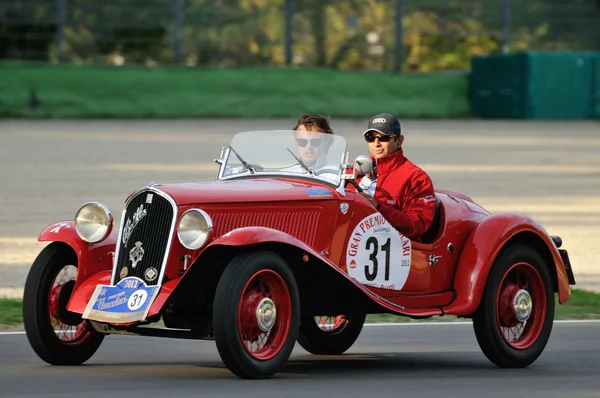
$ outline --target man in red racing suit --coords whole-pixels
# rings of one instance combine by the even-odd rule
[[[427,173],[406,158],[403,153],[402,145],[404,140],[399,123],[396,117],[390,114],[383,113],[374,116],[370,119],[367,130],[363,134],[368,144],[374,171],[360,179],[360,186],[366,191],[370,187],[370,192],[374,187],[374,193],[361,192],[363,196],[369,200],[394,228],[404,235],[413,240],[420,241],[422,236],[432,225],[436,204],[435,194],[432,182]]]

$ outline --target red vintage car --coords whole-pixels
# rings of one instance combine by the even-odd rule
[[[118,228],[113,228],[113,215],[101,202],[87,202],[77,212],[74,219],[51,224],[39,236],[39,241],[50,242],[34,261],[25,284],[23,307],[24,324],[29,343],[42,360],[55,365],[79,365],[93,356],[107,334],[127,334],[215,340],[222,360],[231,372],[242,378],[269,378],[282,369],[297,342],[310,353],[340,355],[351,347],[360,334],[367,314],[389,313],[416,319],[448,315],[472,318],[475,335],[485,356],[499,367],[526,367],[535,361],[548,343],[554,317],[556,292],[561,305],[570,298],[570,285],[575,283],[568,255],[559,237],[549,236],[542,226],[527,216],[513,212],[491,214],[462,193],[437,190],[435,222],[419,243],[400,234],[358,191],[369,190],[356,181],[370,170],[371,162],[364,155],[349,164],[346,143],[342,136],[321,134],[308,147],[307,140],[296,140],[295,131],[256,131],[238,133],[220,155],[216,181],[169,184],[151,184],[132,193],[126,200]]]

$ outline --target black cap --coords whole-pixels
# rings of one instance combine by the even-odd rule
[[[376,131],[382,134],[387,135],[401,135],[401,129],[400,124],[398,120],[394,115],[387,113],[381,113],[372,117],[369,121],[367,130],[362,134],[365,135],[370,131]]]

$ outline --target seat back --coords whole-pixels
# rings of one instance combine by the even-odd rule
[[[441,215],[440,217],[441,209],[441,202],[438,196],[436,194],[436,203],[434,216],[432,224],[430,227],[422,237],[421,239],[421,243],[432,243],[436,238],[439,232],[441,221]]]

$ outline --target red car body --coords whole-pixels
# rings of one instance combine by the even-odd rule
[[[295,247],[334,269],[342,277],[331,282],[330,289],[341,283],[351,283],[386,311],[414,317],[427,317],[437,315],[470,316],[478,306],[489,271],[500,249],[513,240],[537,246],[551,262],[560,304],[565,302],[570,298],[569,275],[573,273],[569,265],[564,263],[559,249],[542,226],[529,217],[518,213],[499,213],[492,215],[464,195],[448,191],[436,191],[440,202],[440,226],[434,241],[430,243],[412,242],[412,263],[409,277],[403,290],[395,292],[390,290],[361,285],[348,275],[345,263],[347,255],[345,248],[351,232],[364,217],[378,213],[361,195],[348,191],[344,198],[334,189],[328,188],[332,196],[313,198],[304,193],[307,188],[324,186],[305,182],[267,179],[262,180],[228,182],[226,186],[218,182],[162,186],[155,187],[171,196],[178,204],[179,216],[188,209],[200,203],[215,221],[227,217],[226,223],[214,223],[219,226],[213,233],[210,244],[198,253],[174,244],[169,254],[165,271],[166,278],[158,298],[151,307],[148,316],[159,314],[171,293],[194,267],[202,263],[202,255],[217,250],[228,251],[227,246],[241,247],[271,242]],[[73,221],[63,221],[46,227],[37,240],[63,242],[74,248],[81,264],[73,295],[68,305],[68,310],[82,314],[97,284],[110,284],[117,238],[116,230],[101,244],[91,247],[76,234]],[[338,211],[340,203],[348,203],[349,209],[345,216]],[[192,256],[189,260],[190,267],[184,272],[182,258],[186,255]],[[299,206],[309,207],[314,211],[305,214],[298,212]],[[226,203],[206,204],[222,201],[224,197],[235,199]],[[263,189],[269,188],[276,192],[265,196]]]
[[[268,251],[281,257],[293,272],[298,292],[297,308],[289,282],[281,284],[272,268],[266,280],[289,288],[289,297],[279,296],[284,305],[268,302],[260,307],[257,295],[274,296],[257,290],[247,299],[249,311],[245,309],[242,297],[231,306],[239,310],[237,321],[241,326],[247,316],[255,334],[268,328],[277,313],[277,333],[299,326],[299,341],[310,351],[317,353],[339,353],[349,348],[359,334],[365,314],[388,313],[415,318],[449,315],[472,318],[489,334],[496,318],[498,329],[515,327],[523,329],[524,339],[506,343],[505,351],[499,353],[488,347],[495,341],[492,337],[480,343],[490,359],[501,366],[525,366],[535,360],[545,345],[546,322],[551,303],[538,304],[556,293],[561,304],[570,298],[570,285],[575,283],[566,250],[560,248],[560,238],[549,236],[542,226],[528,216],[510,212],[491,214],[461,193],[438,190],[436,220],[422,242],[411,241],[397,233],[362,195],[306,176],[256,174],[241,178],[182,184],[154,184],[135,192],[127,199],[120,228],[109,227],[104,240],[89,244],[78,235],[74,221],[63,221],[48,226],[39,236],[40,241],[53,242],[56,251],[69,250],[76,255],[78,272],[74,282],[48,287],[48,312],[56,319],[75,318],[66,324],[76,328],[85,346],[87,334],[127,333],[179,337],[219,339],[214,322],[219,321],[212,312],[226,266],[242,254]],[[144,280],[150,263],[155,269],[149,274],[157,289],[143,317],[134,321],[98,319],[84,315],[100,286],[116,286],[124,274]],[[278,352],[252,354],[243,360],[234,349],[221,354],[233,372],[243,377],[268,377],[279,371],[287,356]],[[201,208],[211,218],[207,241],[201,249],[187,249],[178,239],[176,223],[188,210]],[[129,263],[137,260],[122,247],[125,220],[137,215],[150,196],[153,206],[162,206],[161,217],[145,216],[126,233],[144,242],[145,255],[155,260],[123,271]],[[496,290],[486,293],[494,267],[503,253],[516,246],[534,251],[540,265],[527,266],[527,261],[514,261],[522,270],[511,283],[505,281],[509,272],[499,275]],[[355,319],[356,328],[336,352],[327,352],[323,338],[331,343],[333,334],[319,337],[305,322],[314,316],[327,316],[339,322]],[[24,318],[41,319],[40,315],[24,309]],[[30,281],[24,297],[33,296],[34,282]],[[44,338],[29,337],[35,349]],[[57,363],[55,358],[41,353],[46,362]],[[166,327],[152,328],[161,319]],[[537,278],[536,273],[547,273],[550,285],[543,275]],[[389,238],[383,245],[377,234]],[[156,242],[156,253],[148,242]],[[41,276],[34,288],[40,290]],[[510,360],[505,359],[507,353],[515,354]],[[529,351],[526,360],[518,357]]]

